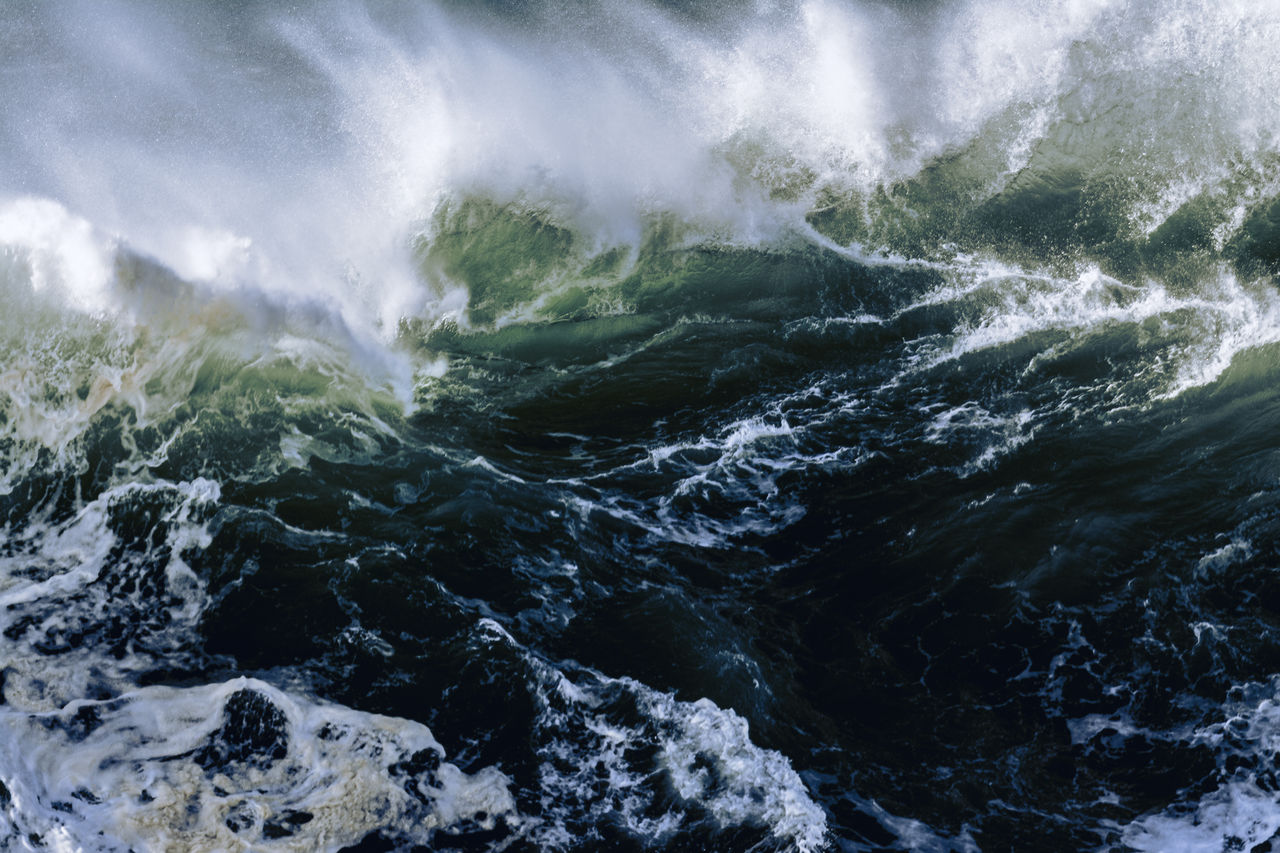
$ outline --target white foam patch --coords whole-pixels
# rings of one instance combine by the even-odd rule
[[[39,517],[5,531],[0,556],[0,628],[3,638],[3,702],[0,707],[0,827],[40,848],[75,850],[335,850],[377,831],[401,844],[431,844],[435,832],[460,833],[521,829],[505,775],[490,766],[470,775],[441,760],[444,751],[423,725],[320,703],[245,677],[198,687],[136,687],[141,676],[160,667],[180,667],[197,643],[196,631],[207,602],[203,583],[187,561],[210,544],[209,526],[221,498],[219,484],[202,478],[188,483],[129,484],[111,489],[59,524]]]
[[[785,757],[774,751],[761,749],[750,742],[748,722],[730,710],[722,709],[706,698],[691,703],[679,702],[669,695],[649,691],[642,699],[642,708],[666,730],[661,742],[660,760],[680,798],[704,806],[722,827],[762,821],[775,836],[791,840],[801,852],[820,849],[826,838],[825,814],[810,798],[804,785]]]
[[[1280,807],[1273,794],[1247,782],[1227,785],[1199,803],[1190,815],[1176,816],[1157,815],[1146,818],[1129,825],[1122,835],[1123,842],[1131,849],[1153,853],[1221,853],[1225,850],[1250,850],[1280,833]]]
[[[1238,770],[1191,808],[1181,805],[1136,819],[1123,829],[1122,841],[1134,850],[1182,853],[1219,853],[1224,850],[1250,850],[1266,841],[1280,841],[1280,802],[1274,790],[1275,757],[1280,751],[1280,695],[1275,684],[1249,684],[1232,689],[1237,698],[1224,705],[1225,719],[1195,731],[1187,738],[1192,744],[1212,746],[1223,758],[1228,755],[1243,756],[1257,768]]]
[[[1124,379],[1143,383],[1137,394],[1144,400],[1167,399],[1216,381],[1241,353],[1280,341],[1280,295],[1265,281],[1245,282],[1223,265],[1210,270],[1192,293],[1175,293],[1159,282],[1148,280],[1136,284],[1119,281],[1089,266],[1073,280],[1031,274],[997,261],[978,258],[958,258],[955,265],[936,267],[944,272],[945,283],[893,314],[893,319],[930,306],[976,306],[977,320],[960,319],[950,333],[930,335],[908,342],[906,360],[891,386],[907,384],[920,372],[1045,332],[1064,332],[1069,338],[1035,353],[1026,364],[1028,370],[1089,343],[1091,334],[1125,325],[1160,324],[1141,334],[1160,351],[1152,357],[1142,357],[1135,372]],[[1118,401],[1124,381],[1108,394]]]
[[[441,760],[445,752],[426,727],[406,720],[362,713],[338,706],[302,700],[257,680],[241,678],[224,683],[184,689],[154,687],[128,692],[108,702],[74,702],[61,711],[32,714],[0,709],[0,770],[11,799],[5,809],[12,828],[76,850],[337,850],[381,829],[404,844],[431,844],[435,831],[467,825],[484,831],[515,815],[507,778],[494,767],[468,774]]]
[[[1196,575],[1205,576],[1220,573],[1235,564],[1250,559],[1254,554],[1254,548],[1250,540],[1239,536],[1233,536],[1228,543],[1202,557],[1196,564],[1195,571]]]
[[[1260,282],[1247,285],[1225,271],[1207,297],[1201,325],[1193,326],[1194,340],[1183,349],[1184,358],[1176,379],[1163,396],[1173,397],[1190,389],[1206,385],[1218,379],[1241,353],[1280,341],[1280,296],[1271,283]]]
[[[1161,738],[1160,734],[1137,726],[1125,715],[1110,716],[1101,714],[1091,714],[1083,717],[1071,719],[1067,721],[1072,743],[1076,745],[1084,744],[1103,732],[1114,732],[1125,737],[1143,736],[1154,740]]]
[[[535,724],[541,757],[540,782],[545,810],[543,823],[532,829],[531,836],[543,850],[573,850],[596,825],[618,826],[645,844],[659,844],[695,824],[714,831],[746,826],[759,827],[784,848],[806,853],[823,849],[828,839],[825,815],[785,756],[753,744],[745,718],[704,698],[688,703],[629,678],[613,678],[576,666],[570,675],[527,653],[498,623],[485,619],[478,628],[485,643],[503,644],[515,649],[530,667],[539,714]],[[655,809],[667,785],[677,794],[671,806]]]
[[[55,524],[36,518],[21,527],[5,529],[5,544],[0,553],[0,629],[4,636],[4,704],[18,710],[47,711],[84,696],[110,694],[131,688],[138,675],[188,647],[206,600],[203,584],[187,564],[186,555],[209,544],[205,523],[221,497],[218,484],[202,478],[189,483],[134,484],[111,489],[64,522]],[[113,515],[153,511],[159,537],[129,547],[113,529]],[[126,620],[130,629],[122,636],[107,637],[111,617]]]
[[[993,261],[970,268],[960,268],[953,281],[906,309],[957,302],[980,294],[991,301],[977,322],[959,324],[951,336],[940,342],[923,342],[917,357],[925,369],[977,352],[1017,341],[1035,332],[1053,329],[1084,330],[1110,322],[1135,322],[1187,306],[1185,302],[1171,298],[1162,286],[1153,284],[1143,289],[1108,277],[1095,268],[1086,269],[1073,281],[1026,274]],[[1201,300],[1192,300],[1197,307],[1206,304]]]

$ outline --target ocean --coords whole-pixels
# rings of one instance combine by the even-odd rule
[[[0,737],[0,851],[1205,851],[1280,851],[1280,5],[1264,0],[767,0],[694,3],[555,0],[290,3],[8,0],[0,8]]]

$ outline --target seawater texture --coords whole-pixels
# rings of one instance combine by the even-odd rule
[[[1254,851],[1280,850],[1280,39],[1280,8],[1268,0],[876,0],[772,2],[260,3],[11,0],[0,17],[0,850]]]

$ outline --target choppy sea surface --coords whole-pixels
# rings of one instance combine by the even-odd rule
[[[586,0],[326,4],[11,0],[0,8],[0,851],[1280,851],[1280,8],[1268,0],[790,0],[693,4]]]

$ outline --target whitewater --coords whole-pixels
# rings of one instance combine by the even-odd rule
[[[1280,66],[1280,9],[1267,0],[835,0],[258,3],[12,0],[0,9],[0,746],[0,851],[714,850],[719,851],[1253,851],[1280,844]]]

